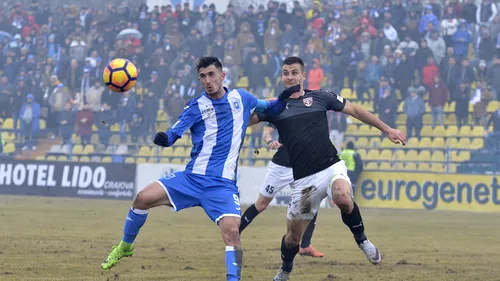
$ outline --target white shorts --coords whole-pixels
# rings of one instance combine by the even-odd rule
[[[331,184],[338,179],[342,179],[351,184],[351,182],[348,176],[347,169],[344,161],[341,160],[333,165],[321,171],[307,177],[297,180],[293,183],[291,196],[289,206],[288,204],[287,219],[290,220],[311,220],[316,215],[319,210],[320,205],[323,199],[328,196],[332,199],[331,188]]]
[[[265,177],[263,185],[261,186],[260,193],[265,197],[270,198],[274,198],[277,193],[283,189],[288,185],[293,183],[294,179],[293,178],[293,169],[288,167],[281,166],[276,164],[271,161],[269,165],[268,164],[268,169]]]

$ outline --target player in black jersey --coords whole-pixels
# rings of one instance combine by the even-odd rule
[[[241,223],[239,229],[240,233],[250,224],[257,215],[264,211],[278,193],[294,181],[292,166],[288,155],[279,141],[273,140],[272,133],[276,130],[272,124],[268,124],[264,129],[263,138],[264,142],[267,143],[270,148],[277,151],[274,155],[268,166],[268,169],[259,193],[257,201],[248,208],[247,209],[242,216]],[[299,254],[304,256],[323,257],[324,253],[318,251],[310,245],[316,222],[317,214],[316,214],[309,224],[309,225],[304,233],[300,246]]]
[[[353,200],[350,180],[347,174],[347,169],[344,163],[337,155],[337,150],[329,139],[326,111],[332,110],[345,113],[382,131],[392,142],[405,144],[406,140],[404,133],[388,126],[371,113],[360,106],[354,105],[332,92],[324,90],[312,91],[304,89],[303,83],[306,78],[303,61],[297,57],[289,57],[283,62],[281,77],[285,87],[301,84],[301,90],[293,94],[288,101],[286,108],[280,115],[271,117],[261,114],[257,114],[252,117],[251,125],[264,120],[271,123],[277,128],[284,148],[291,159],[294,180],[291,199],[288,208],[287,217],[288,221],[287,234],[282,238],[281,247],[282,267],[273,280],[278,281],[284,281],[288,279],[293,267],[294,258],[299,251],[299,244],[305,228],[318,211],[321,201],[328,195],[340,209],[343,222],[347,225],[353,234],[356,242],[371,263],[378,264],[382,258],[378,249],[366,237],[360,211],[357,205]]]

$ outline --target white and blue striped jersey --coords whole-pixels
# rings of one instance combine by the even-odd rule
[[[186,167],[186,172],[195,174],[226,178],[235,182],[240,149],[243,143],[244,138],[247,126],[251,116],[258,106],[262,105],[261,100],[259,100],[251,94],[242,89],[226,90],[226,94],[220,99],[210,99],[205,92],[200,96],[190,101],[184,109],[178,120],[167,133],[169,140],[169,145],[171,145],[189,129],[191,130],[193,147],[191,153],[191,160]]]

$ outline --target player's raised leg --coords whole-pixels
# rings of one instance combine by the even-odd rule
[[[128,212],[124,226],[124,233],[121,241],[118,246],[114,246],[112,251],[101,265],[101,269],[108,269],[112,267],[123,257],[133,256],[134,247],[133,243],[141,228],[144,224],[147,218],[148,210],[153,207],[163,205],[167,205],[172,206],[168,197],[163,187],[158,182],[154,182],[138,193],[133,203],[133,205]]]
[[[347,225],[353,234],[355,240],[359,247],[365,254],[369,261],[374,264],[379,264],[382,258],[381,254],[375,245],[372,244],[367,238],[364,231],[365,231],[360,211],[357,205],[352,198],[352,190],[349,178],[347,176],[347,171],[337,173],[332,182],[329,195],[341,211],[342,219],[345,225]],[[337,169],[343,169],[344,165],[342,161],[334,165],[340,167]]]

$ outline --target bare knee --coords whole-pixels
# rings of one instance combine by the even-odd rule
[[[149,185],[138,193],[133,203],[133,208],[143,210],[148,210],[156,206],[167,205],[172,206],[162,186],[155,182]]]
[[[227,246],[237,246],[239,247],[241,243],[240,241],[239,226],[239,218],[231,217],[223,217],[218,223],[221,230],[222,237],[224,241]]]
[[[332,194],[333,200],[340,210],[349,213],[352,211],[353,207],[353,203],[350,184],[344,180],[336,180],[332,185]]]
[[[150,208],[150,204],[147,199],[147,197],[144,191],[145,190],[141,190],[137,195],[133,203],[133,207],[136,209],[144,210],[148,210]]]
[[[353,202],[351,197],[350,196],[340,195],[338,198],[338,200],[334,200],[339,209],[345,212],[350,213],[352,210],[353,206]]]
[[[239,246],[240,244],[240,240],[239,229],[236,225],[226,230],[224,234],[225,238],[226,245],[231,246]]]

